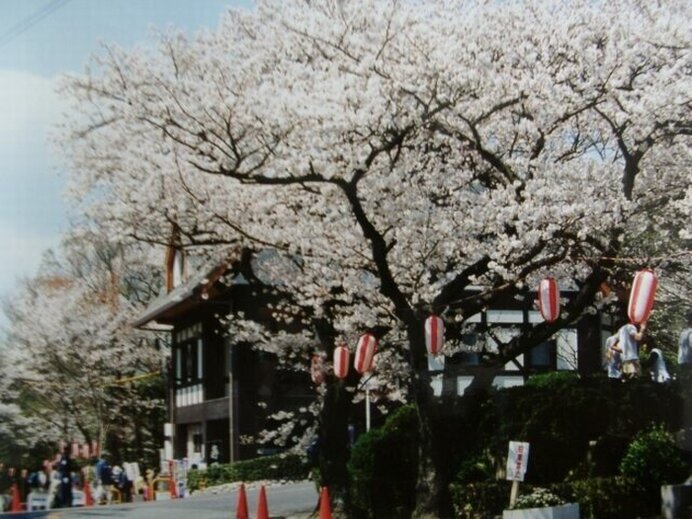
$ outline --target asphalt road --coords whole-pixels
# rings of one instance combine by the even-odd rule
[[[235,517],[237,495],[237,491],[232,492],[227,490],[214,494],[199,495],[177,500],[133,503],[118,505],[16,513],[0,515],[9,519],[30,518],[62,519],[105,518],[150,519],[227,519]],[[317,501],[318,495],[313,481],[266,486],[266,490],[269,514],[271,518],[298,516],[306,517],[313,509]],[[256,516],[259,487],[247,486],[248,506],[250,517]]]

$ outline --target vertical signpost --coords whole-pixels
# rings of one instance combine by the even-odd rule
[[[506,480],[513,481],[510,498],[510,508],[515,504],[518,494],[519,482],[524,480],[527,466],[529,451],[529,443],[523,442],[510,441],[508,455],[506,473],[507,473]]]
[[[370,391],[376,387],[376,383],[373,379],[373,375],[370,375],[363,383],[363,387],[365,391],[365,409],[366,427],[366,431],[370,431],[371,425],[371,402]]]

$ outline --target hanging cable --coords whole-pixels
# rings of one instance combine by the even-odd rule
[[[19,22],[0,35],[0,49],[12,41],[31,28],[39,22],[68,3],[71,0],[51,0],[49,3],[24,19]]]

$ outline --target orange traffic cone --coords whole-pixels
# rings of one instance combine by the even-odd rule
[[[242,482],[239,489],[238,499],[237,502],[236,519],[249,519],[247,499],[244,485]]]
[[[85,506],[93,506],[94,504],[94,500],[88,480],[84,480],[83,493],[84,491],[84,500]]]
[[[332,519],[330,504],[329,492],[327,487],[322,487],[320,497],[320,510],[319,519]]]
[[[172,461],[169,461],[169,467],[170,477],[169,484],[170,498],[175,499],[178,497],[177,492],[177,485],[175,479],[175,473],[173,463]]]
[[[11,507],[10,512],[18,512],[22,511],[21,499],[18,487],[16,483],[11,485]]]
[[[177,488],[175,480],[173,476],[171,475],[169,482],[169,486],[170,496],[171,499],[177,499],[178,495],[177,494]]]
[[[259,497],[257,514],[256,519],[269,519],[268,508],[265,488],[263,484],[260,489]]]

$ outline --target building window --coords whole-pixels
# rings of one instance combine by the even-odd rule
[[[183,347],[185,348],[186,370],[186,381],[191,384],[194,380],[195,367],[196,355],[194,350],[196,349],[194,343],[188,343]]]
[[[181,349],[177,348],[175,349],[176,371],[176,384],[180,385],[182,378],[182,353]]]
[[[546,341],[536,346],[529,352],[528,359],[528,367],[537,368],[554,368],[555,362],[555,341]]]
[[[202,340],[200,337],[197,341],[197,380],[200,381],[203,379],[203,359]]]
[[[473,352],[461,352],[455,355],[456,356],[458,355],[456,363],[463,366],[476,366],[480,365],[480,354]]]
[[[176,383],[178,387],[182,387],[200,384],[204,378],[202,328],[201,324],[197,324],[177,331],[174,335],[175,344],[174,348],[175,354]]]
[[[193,452],[196,453],[201,453],[202,449],[202,434],[193,434]]]

